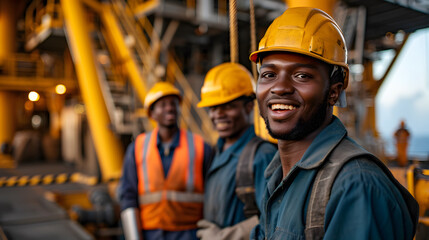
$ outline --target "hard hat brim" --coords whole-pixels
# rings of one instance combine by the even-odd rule
[[[235,95],[231,95],[230,97],[226,98],[219,98],[219,100],[217,101],[213,101],[212,99],[208,101],[200,101],[197,105],[197,107],[201,108],[206,107],[211,107],[221,105],[235,100],[243,96],[250,96],[255,93],[251,92],[247,93],[249,94]]]

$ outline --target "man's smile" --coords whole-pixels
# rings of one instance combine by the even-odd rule
[[[223,122],[215,122],[215,128],[219,131],[227,130],[229,128],[230,124],[227,122],[221,121]]]
[[[284,104],[280,104],[276,103],[278,104],[272,104],[269,106],[271,110],[275,111],[282,110],[291,110],[296,109],[296,107],[292,105]]]

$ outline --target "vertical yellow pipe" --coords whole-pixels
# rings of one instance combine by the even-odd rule
[[[296,7],[311,7],[320,9],[332,16],[334,10],[335,4],[338,1],[336,0],[286,0],[286,4],[287,4],[289,8]]]
[[[14,96],[12,93],[8,92],[0,92],[0,144],[6,143],[10,143],[12,142],[15,131],[15,111]]]
[[[126,44],[122,33],[109,7],[105,6],[101,14],[103,22],[106,26],[106,30],[113,43],[115,43],[118,52],[123,62],[124,60],[125,67],[130,78],[130,80],[141,102],[143,103],[145,98],[146,90],[145,81],[130,50]]]
[[[65,99],[63,95],[59,95],[55,93],[51,93],[51,94],[47,96],[47,104],[50,114],[50,136],[54,139],[59,139],[60,137],[61,123],[61,109],[63,108]]]
[[[15,45],[15,37],[16,33],[15,28],[16,28],[15,15],[15,5],[14,1],[4,0],[0,0],[0,33],[2,37],[0,37],[0,65],[3,64],[6,59],[13,53]]]
[[[103,177],[103,180],[115,179],[120,177],[122,164],[123,150],[119,141],[114,134],[109,128],[110,121],[99,83],[98,75],[90,39],[83,7],[80,0],[61,0],[69,43],[76,69],[77,75],[82,97],[86,106],[88,120],[92,135],[94,139],[94,143]]]
[[[5,67],[6,59],[12,55],[15,47],[15,39],[16,33],[15,28],[16,24],[15,19],[15,6],[13,1],[4,0],[0,0],[0,65],[4,65],[2,66]],[[16,119],[14,94],[4,91],[0,91],[0,144],[7,143],[11,144],[15,133],[15,125]],[[0,153],[0,160],[12,160],[11,155],[4,155]],[[7,72],[7,68],[3,70]]]

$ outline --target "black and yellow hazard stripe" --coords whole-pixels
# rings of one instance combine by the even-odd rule
[[[92,176],[87,176],[83,174],[79,173],[74,173],[70,174],[66,173],[61,173],[59,174],[47,174],[43,175],[23,176],[0,177],[0,187],[6,187],[27,186],[44,185],[57,184],[61,184],[73,182],[74,183],[80,183],[88,185],[94,185],[99,183],[99,178]]]

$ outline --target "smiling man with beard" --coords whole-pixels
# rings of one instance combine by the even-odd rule
[[[253,80],[249,71],[240,64],[232,63],[223,63],[213,68],[207,73],[201,92],[201,100],[197,107],[208,107],[210,117],[214,127],[219,135],[214,158],[207,174],[205,189],[204,214],[204,219],[197,223],[200,228],[196,235],[203,240],[209,240],[226,239],[230,240],[249,239],[250,231],[258,223],[258,213],[260,208],[265,182],[263,175],[265,169],[277,150],[273,144],[264,141],[256,136],[252,122],[252,114],[255,98]]]
[[[278,152],[266,170],[267,186],[263,199],[260,223],[252,233],[251,239],[412,239],[415,232],[418,218],[418,205],[411,195],[394,178],[387,168],[376,157],[369,153],[347,136],[347,131],[338,118],[333,115],[333,105],[345,106],[345,97],[344,90],[348,84],[347,50],[341,30],[332,18],[321,10],[310,8],[290,8],[273,21],[259,45],[259,49],[250,55],[250,59],[258,64],[259,72],[256,94],[261,114],[271,135],[278,140]]]
[[[129,145],[125,157],[123,171],[118,191],[120,200],[122,223],[126,239],[165,240],[196,240],[197,221],[202,218],[203,208],[204,177],[206,168],[211,160],[211,147],[203,141],[202,137],[178,127],[179,107],[181,100],[181,93],[171,83],[163,82],[158,82],[150,89],[145,98],[144,107],[149,117],[156,121],[157,125],[153,131],[140,134],[133,143]]]

